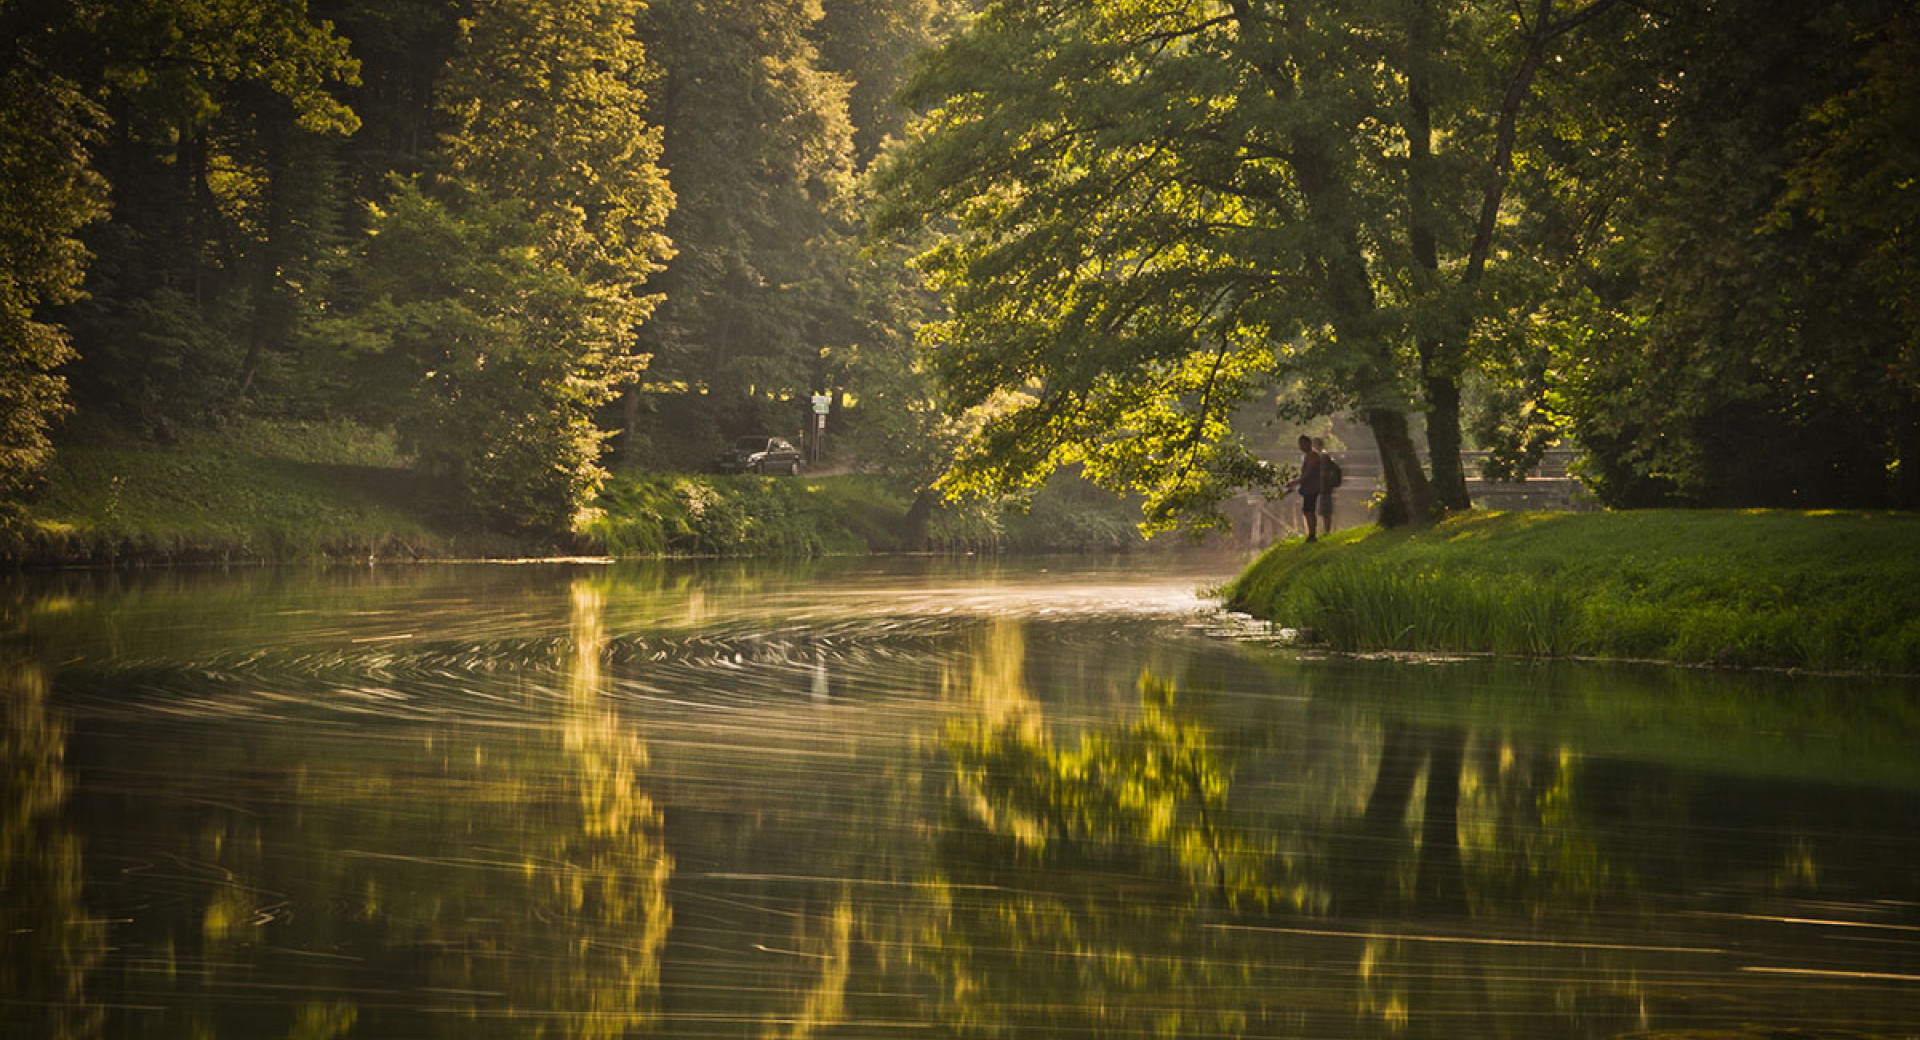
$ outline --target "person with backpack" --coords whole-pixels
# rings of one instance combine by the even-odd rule
[[[1288,490],[1297,490],[1301,497],[1301,510],[1307,531],[1306,542],[1311,543],[1317,540],[1318,500],[1322,492],[1322,472],[1323,456],[1315,450],[1312,439],[1303,433],[1298,439],[1298,445],[1302,452],[1302,459],[1297,478],[1286,485]]]
[[[1326,451],[1324,438],[1312,438],[1313,451],[1320,457],[1320,489],[1318,499],[1319,528],[1322,533],[1330,534],[1333,530],[1333,514],[1334,492],[1342,483],[1343,475],[1338,461]]]

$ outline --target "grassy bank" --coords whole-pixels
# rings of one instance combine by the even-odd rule
[[[61,449],[40,493],[0,524],[0,562],[31,565],[223,562],[333,558],[445,556],[500,547],[502,539],[461,535],[437,510],[435,488],[405,469],[390,436],[346,424],[249,424],[234,429],[193,433],[175,444],[160,446],[101,435]]]
[[[1920,672],[1920,514],[1647,511],[1585,514],[1473,514],[1422,531],[1349,530],[1310,546],[1294,540],[1272,548],[1226,591],[1229,604],[1280,624],[1305,629],[1340,650],[1454,651],[1655,659],[1689,663],[1843,671]]]
[[[50,566],[527,556],[560,552],[630,556],[719,555],[795,556],[904,551],[1062,551],[1127,549],[1140,545],[1131,506],[1067,481],[1040,494],[1027,514],[1014,515],[983,504],[942,504],[918,531],[908,529],[911,498],[885,479],[863,475],[790,478],[632,473],[616,475],[604,490],[597,518],[568,545],[536,544],[479,528],[445,507],[453,498],[411,471],[389,435],[348,424],[255,423],[222,431],[201,431],[165,447],[100,435],[61,449],[43,490],[19,509],[0,504],[0,565]]]

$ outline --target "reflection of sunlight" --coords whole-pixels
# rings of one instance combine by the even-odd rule
[[[357,1020],[357,1012],[353,1005],[342,1001],[335,1001],[326,1003],[304,1003],[297,1009],[292,1029],[288,1032],[288,1040],[335,1040],[350,1035]]]
[[[929,930],[915,959],[938,979],[942,1017],[963,1031],[1007,1035],[1240,1035],[1247,1025],[1243,1009],[1181,999],[1178,995],[1228,989],[1253,969],[1250,963],[1219,956],[1217,915],[1271,905],[1288,879],[1271,843],[1224,822],[1231,779],[1208,729],[1181,712],[1171,683],[1142,675],[1140,715],[1130,726],[1088,729],[1071,745],[1054,742],[1031,717],[1004,710],[1002,725],[961,718],[948,727],[944,747],[952,767],[949,790],[957,818],[940,844],[940,870],[924,884],[931,918],[941,923]]]

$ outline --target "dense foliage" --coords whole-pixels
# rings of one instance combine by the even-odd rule
[[[1417,522],[1467,505],[1461,448],[1489,448],[1494,470],[1521,473],[1557,438],[1583,449],[1585,474],[1608,504],[1920,505],[1920,321],[1914,239],[1920,2],[1740,0],[1672,7],[1615,0],[1332,0],[983,0],[591,0],[0,0],[0,497],[30,496],[54,445],[130,435],[160,445],[238,421],[348,419],[396,435],[406,461],[474,522],[551,544],[584,527],[613,449],[625,468],[692,469],[732,435],[811,431],[810,395],[831,394],[833,434],[928,518],[938,489],[1020,494],[1062,467],[1144,501],[1150,526],[1215,519],[1221,497],[1273,477],[1248,439],[1248,416],[1349,414],[1371,430],[1386,483],[1381,519]]]
[[[1920,176],[1920,5],[1869,0],[1811,5],[1743,0],[1646,21],[1622,46],[1572,55],[1575,73],[1608,85],[1598,92],[1575,78],[1562,88],[1590,105],[1561,136],[1587,152],[1567,156],[1553,189],[1582,238],[1563,244],[1569,264],[1541,327],[1552,340],[1545,400],[1588,450],[1590,475],[1608,502],[1796,506],[1920,506],[1920,322],[1916,321],[1915,179]]]
[[[1610,503],[1912,503],[1919,399],[1911,321],[1912,74],[1915,4],[1891,0],[1809,5],[1756,0],[1665,9],[1603,0],[1509,3],[1364,0],[1308,5],[1196,0],[1061,2],[995,2],[935,54],[913,89],[930,114],[888,177],[891,224],[953,229],[920,259],[955,311],[929,335],[955,405],[992,414],[953,482],[1019,486],[1075,461],[1108,485],[1147,491],[1156,516],[1196,511],[1255,473],[1231,415],[1244,401],[1275,395],[1296,415],[1349,409],[1372,427],[1383,466],[1389,524],[1467,505],[1458,451],[1468,430],[1492,450],[1495,467],[1521,472],[1551,439],[1571,432],[1589,453],[1588,472]],[[1431,455],[1423,472],[1406,416],[1421,414]]]
[[[925,0],[845,0],[843,5],[611,0],[280,0],[260,4],[151,0],[120,4],[0,0],[0,144],[0,403],[0,492],[14,500],[44,471],[53,423],[73,412],[64,439],[78,444],[131,435],[163,445],[236,421],[345,418],[397,432],[409,465],[450,492],[454,509],[499,530],[550,542],[578,529],[601,483],[609,436],[625,431],[634,464],[702,461],[724,437],[799,426],[811,391],[858,387],[854,350],[909,371],[907,326],[866,316],[912,288],[906,270],[861,268],[856,174],[906,120],[890,93],[944,9]]]

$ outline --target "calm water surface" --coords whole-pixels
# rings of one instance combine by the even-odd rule
[[[1920,1031],[1920,697],[1913,684],[1615,666],[1337,658],[1282,648],[1215,614],[1196,588],[1232,573],[1240,560],[901,560],[768,564],[563,564],[58,576],[0,587],[0,1036],[331,1039],[489,1037],[1512,1037],[1915,1037]]]

